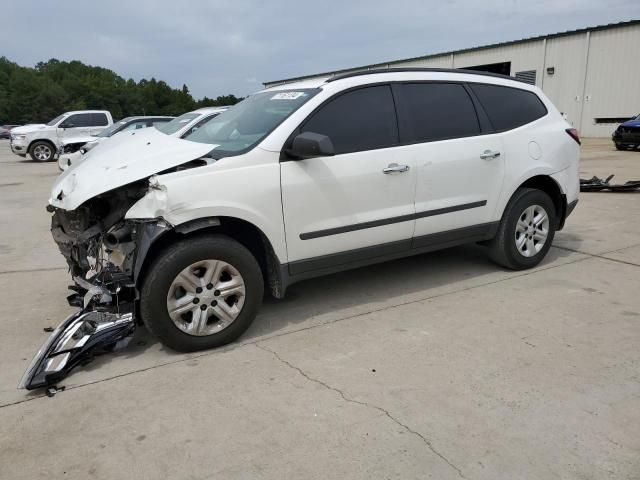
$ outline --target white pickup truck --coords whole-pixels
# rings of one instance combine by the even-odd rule
[[[85,135],[96,135],[114,123],[110,112],[102,110],[84,110],[67,112],[55,118],[46,124],[33,124],[15,128],[11,132],[11,149],[14,154],[24,157],[29,154],[33,160],[45,162],[53,160],[58,149],[65,139]]]

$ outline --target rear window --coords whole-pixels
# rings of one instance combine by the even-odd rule
[[[516,128],[539,119],[547,114],[547,109],[537,95],[532,92],[515,88],[495,85],[479,84],[469,84],[471,88],[478,98],[496,131],[504,131]]]
[[[480,135],[480,128],[476,112],[470,96],[461,84],[449,83],[418,83],[414,84],[401,84],[397,86],[402,143],[416,143]]]

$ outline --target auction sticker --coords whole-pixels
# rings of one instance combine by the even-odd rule
[[[305,93],[303,92],[281,92],[271,97],[271,100],[294,100],[300,97],[305,95]]]

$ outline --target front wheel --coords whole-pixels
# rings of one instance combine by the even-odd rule
[[[49,143],[45,141],[35,141],[31,146],[29,153],[31,157],[34,161],[47,162],[53,160],[54,156],[54,150],[53,146]]]
[[[144,280],[141,291],[140,310],[146,327],[166,345],[175,350],[186,352],[218,347],[231,342],[240,336],[251,324],[258,312],[264,293],[263,277],[259,264],[253,256],[243,245],[228,237],[221,235],[211,235],[187,238],[162,251],[152,265]]]
[[[540,263],[550,249],[554,236],[557,223],[556,218],[555,207],[552,200],[545,192],[536,189],[522,188],[516,191],[506,208],[495,238],[489,242],[490,257],[497,263],[507,268],[515,270],[520,270],[534,267]]]

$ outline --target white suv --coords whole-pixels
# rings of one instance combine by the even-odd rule
[[[469,242],[482,242],[497,263],[512,270],[535,267],[548,252],[554,236],[578,201],[579,137],[539,88],[505,77],[466,71],[430,70],[383,70],[284,85],[256,93],[180,140],[148,129],[133,137],[114,138],[109,149],[98,149],[90,160],[63,174],[53,188],[49,209],[54,212],[52,231],[77,283],[71,303],[84,307],[63,329],[96,313],[90,310],[99,304],[101,322],[111,310],[111,322],[133,321],[138,316],[167,346],[184,352],[228,344],[244,332],[257,314],[265,288],[281,299],[290,284],[307,278]]]

